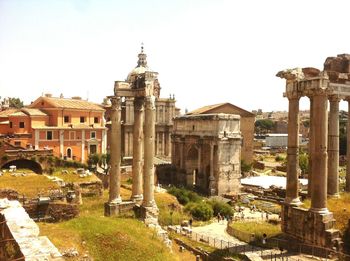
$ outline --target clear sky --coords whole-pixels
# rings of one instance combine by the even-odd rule
[[[142,0],[40,0],[0,0],[0,96],[18,97],[29,104],[43,93],[52,93],[55,97],[63,93],[64,97],[81,96],[95,102],[102,102],[103,97],[113,94],[114,80],[125,80],[126,76],[136,65],[141,42],[143,42],[148,56],[148,65],[159,74],[162,97],[168,97],[170,93],[176,96],[178,108],[191,110],[206,105],[224,102],[229,102],[248,110],[261,108],[265,111],[288,109],[288,101],[282,97],[285,81],[274,76],[278,71],[287,68],[312,66],[322,69],[325,57],[350,52],[349,18],[350,0],[295,0],[291,1],[275,0],[226,0]],[[308,101],[304,98],[301,108],[308,108]],[[342,101],[341,108],[347,105]]]

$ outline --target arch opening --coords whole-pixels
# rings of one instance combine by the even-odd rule
[[[35,161],[26,159],[15,159],[17,160],[12,160],[4,164],[1,168],[2,169],[9,169],[10,166],[13,165],[18,169],[22,168],[29,169],[38,174],[42,174],[43,170],[40,164]]]

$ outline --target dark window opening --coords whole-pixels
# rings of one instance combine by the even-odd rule
[[[98,117],[94,117],[94,123],[99,123],[99,118]]]
[[[64,116],[64,123],[69,123],[70,121],[69,116]]]
[[[10,129],[11,128],[12,128],[13,125],[12,122],[9,122]]]
[[[19,122],[19,128],[24,128],[25,126],[24,122]]]
[[[47,140],[52,140],[53,136],[53,135],[52,131],[47,131]]]
[[[80,123],[84,123],[85,121],[85,117],[81,116],[80,119]]]
[[[195,125],[193,125],[192,128],[193,132],[195,129]]]
[[[15,141],[14,144],[16,146],[21,146],[21,142],[19,141]]]

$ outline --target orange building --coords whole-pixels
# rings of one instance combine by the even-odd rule
[[[84,100],[79,97],[67,98],[56,98],[48,94],[37,99],[30,105],[21,109],[9,109],[0,112],[0,134],[6,137],[6,141],[19,148],[27,148],[40,149],[47,148],[52,149],[55,156],[66,159],[70,159],[83,162],[87,160],[89,154],[100,153],[106,153],[107,131],[103,118],[104,110],[100,105]]]

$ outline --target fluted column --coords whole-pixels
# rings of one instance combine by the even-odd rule
[[[287,161],[287,175],[286,194],[285,203],[292,205],[299,205],[301,204],[298,193],[299,192],[298,185],[299,181],[298,179],[299,161],[298,157],[299,151],[299,96],[295,95],[296,96],[288,97],[289,102],[288,121],[288,138]]]
[[[110,174],[109,191],[109,203],[121,203],[120,190],[121,181],[120,176],[121,150],[121,104],[120,97],[112,97],[111,100],[112,104],[111,119],[111,138],[110,145],[111,143],[110,150],[110,162],[111,166],[109,176]]]
[[[153,96],[145,98],[145,115],[144,146],[144,165],[143,170],[144,174],[143,187],[143,197],[144,197],[142,205],[145,207],[155,207],[154,192],[154,156],[155,149],[154,151],[155,142],[154,144],[155,128],[155,101]]]
[[[347,98],[348,106],[348,113],[347,130],[347,163],[346,180],[345,191],[350,192],[350,97]]]
[[[337,97],[333,96],[329,98],[330,104],[330,108],[328,129],[329,133],[328,134],[328,174],[327,191],[328,195],[338,197],[339,195],[339,105],[340,99]]]
[[[328,101],[326,93],[321,91],[321,90],[314,94],[313,99],[313,115],[314,119],[312,129],[313,127],[314,139],[314,147],[312,171],[312,187],[311,202],[311,206],[310,210],[314,212],[324,213],[328,213],[327,204],[327,149],[328,127],[328,113],[327,109]]]
[[[132,178],[133,182],[132,187],[132,194],[131,199],[137,201],[143,199],[142,192],[142,156],[143,134],[143,124],[144,102],[144,98],[135,98],[134,103],[134,116],[133,139],[133,151],[132,174]]]

